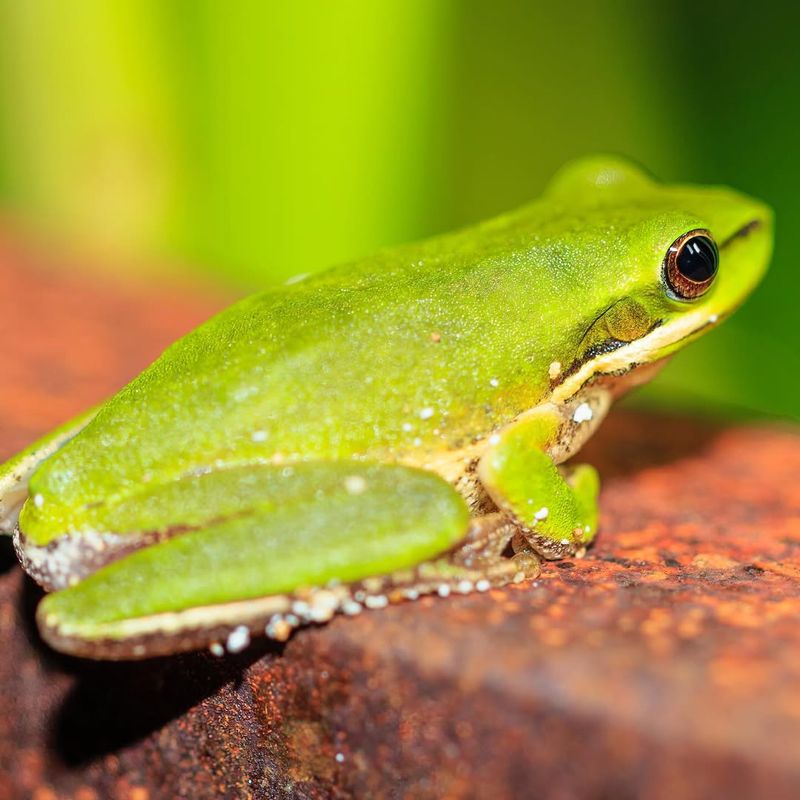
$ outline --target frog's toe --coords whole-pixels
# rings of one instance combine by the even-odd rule
[[[512,558],[513,565],[515,569],[514,581],[519,582],[526,580],[533,580],[540,576],[541,570],[541,561],[532,549],[516,553]]]

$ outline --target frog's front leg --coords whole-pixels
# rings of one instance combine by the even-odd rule
[[[512,545],[517,552],[524,553],[528,546],[546,558],[560,558],[580,552],[594,537],[597,526],[597,498],[599,482],[596,470],[587,465],[559,469],[550,453],[563,454],[564,437],[575,435],[575,427],[589,421],[590,407],[584,403],[586,410],[579,413],[573,409],[550,406],[535,410],[497,435],[491,447],[483,456],[478,466],[478,476],[493,501],[516,527],[517,533],[512,539]]]

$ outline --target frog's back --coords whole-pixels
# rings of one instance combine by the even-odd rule
[[[592,291],[584,267],[594,241],[574,252],[565,242],[563,210],[537,203],[477,227],[382,253],[286,287],[242,300],[170,347],[162,357],[111,400],[83,432],[46,463],[32,481],[35,490],[85,504],[114,491],[125,495],[146,480],[169,480],[190,472],[247,462],[360,457],[425,461],[425,453],[463,447],[541,401],[549,385],[547,371],[557,344],[580,329],[580,321],[567,318],[558,310],[565,283],[576,293]],[[569,223],[579,230],[598,228],[595,245],[609,251],[601,230],[614,222],[591,215]]]

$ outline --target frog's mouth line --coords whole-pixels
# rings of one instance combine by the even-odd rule
[[[723,319],[723,315],[709,315],[698,310],[687,315],[665,326],[660,324],[638,340],[618,346],[584,363],[552,391],[552,402],[563,403],[575,395],[590,381],[601,376],[621,376],[641,366],[658,360],[666,355],[664,351],[680,342],[700,334],[703,330],[716,324]]]
[[[610,340],[597,346],[600,353],[592,353],[593,357],[565,372],[560,383],[554,386],[551,397],[553,402],[562,403],[574,396],[590,381],[601,376],[621,376],[645,364],[651,363],[667,356],[678,343],[687,341],[699,335],[708,328],[717,325],[735,310],[735,306],[723,312],[709,314],[707,310],[698,308],[665,325],[660,319],[642,338],[629,342]],[[718,246],[721,251],[729,248],[732,244],[746,238],[764,225],[761,219],[752,219],[729,236]]]

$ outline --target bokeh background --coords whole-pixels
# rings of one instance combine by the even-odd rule
[[[777,246],[773,267],[762,287],[735,319],[682,354],[636,401],[696,409],[721,416],[758,415],[800,419],[800,368],[798,323],[800,212],[798,126],[800,119],[800,5],[763,0],[755,4],[717,0],[525,2],[510,0],[308,0],[289,3],[260,0],[0,0],[0,211],[30,242],[68,257],[62,262],[158,282],[178,274],[216,280],[235,293],[255,289],[356,256],[479,219],[530,200],[565,159],[606,150],[632,157],[664,180],[730,184],[768,201],[777,211]]]

